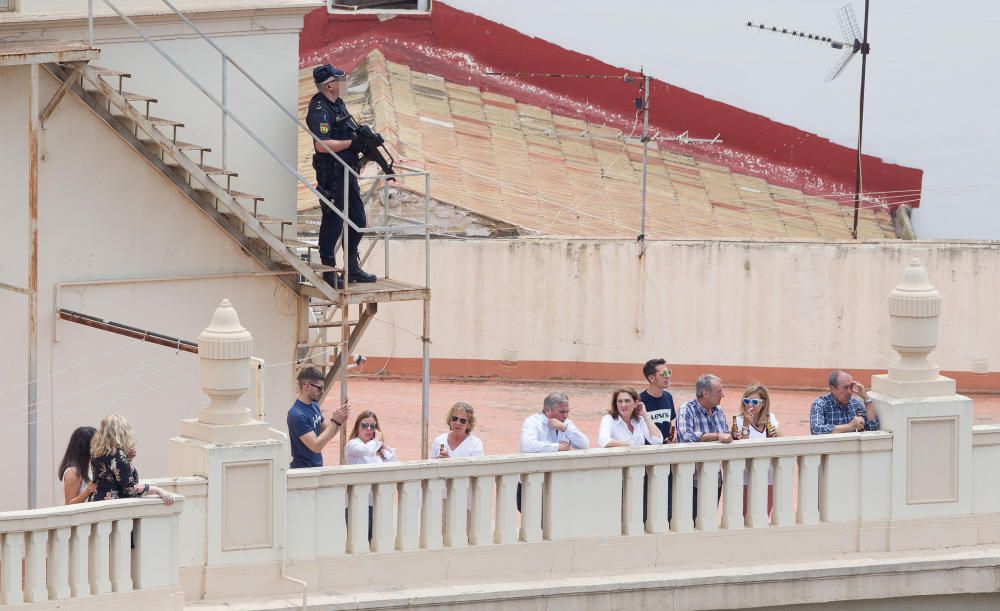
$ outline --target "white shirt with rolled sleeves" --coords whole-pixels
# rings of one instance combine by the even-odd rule
[[[559,442],[565,441],[569,443],[572,449],[589,449],[589,439],[568,419],[564,422],[568,429],[564,432],[550,428],[548,424],[549,418],[540,412],[527,417],[523,424],[520,439],[520,449],[522,453],[546,453],[559,451]]]
[[[652,435],[644,419],[632,420],[633,430],[629,431],[628,426],[622,418],[615,418],[609,414],[605,414],[601,420],[598,438],[598,446],[604,448],[612,440],[628,442],[630,446],[643,446],[647,441],[652,445],[659,445],[663,443],[662,436],[657,428],[658,437]]]

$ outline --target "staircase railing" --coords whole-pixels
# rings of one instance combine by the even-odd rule
[[[387,250],[389,234],[425,234],[425,247],[429,247],[429,172],[411,169],[391,175],[381,174],[362,176],[336,155],[326,142],[311,132],[307,126],[213,40],[195,25],[168,0],[161,0],[168,8],[200,37],[219,53],[222,60],[222,101],[214,95],[118,7],[109,0],[100,0],[190,82],[223,113],[222,152],[223,168],[226,160],[226,120],[230,119],[239,127],[301,184],[316,196],[318,200],[341,218],[345,225],[340,241],[343,261],[347,261],[347,234],[349,228],[364,234],[372,234],[376,241],[383,239]],[[230,65],[238,71],[289,119],[341,165],[344,173],[344,210],[339,208],[296,169],[276,152],[251,128],[230,109],[228,103],[228,69]],[[361,228],[349,218],[345,211],[349,193],[349,178],[353,176],[360,181],[374,181],[423,176],[425,185],[423,198],[425,218],[423,223],[404,220],[384,215],[384,225]],[[94,0],[88,0],[88,33],[90,46],[93,46]],[[430,271],[428,267],[425,271],[425,286],[429,286]],[[344,274],[344,290],[348,285],[347,274]],[[388,276],[388,252],[384,257]],[[399,220],[401,224],[392,224],[391,220]]]

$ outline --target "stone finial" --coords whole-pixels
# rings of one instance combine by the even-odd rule
[[[250,382],[249,367],[253,341],[251,333],[241,325],[237,312],[226,298],[214,312],[210,325],[199,336],[199,356],[201,360],[201,370],[202,388],[211,400],[210,404],[201,410],[198,421],[205,424],[226,425],[250,423],[250,409],[238,406],[238,401],[248,390]]]
[[[889,293],[890,342],[900,356],[899,360],[889,368],[889,379],[901,381],[932,381],[938,378],[939,368],[927,360],[927,355],[937,347],[941,296],[930,282],[927,272],[917,259],[913,259],[904,271],[903,280]]]

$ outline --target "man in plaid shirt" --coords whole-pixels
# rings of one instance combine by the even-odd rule
[[[813,435],[862,431],[863,430],[874,431],[879,429],[880,424],[876,410],[863,385],[855,381],[849,373],[843,370],[835,370],[830,373],[828,379],[830,393],[817,398],[812,404],[810,412],[810,430]]]
[[[681,408],[677,421],[677,438],[680,443],[718,441],[722,443],[731,443],[733,439],[730,433],[728,422],[720,404],[724,395],[721,379],[711,374],[705,374],[696,379],[696,398],[688,402]],[[692,518],[698,518],[698,480],[696,471],[693,480],[694,487],[693,493]],[[718,478],[717,500],[721,497],[722,477],[721,471]],[[715,509],[705,508],[711,512]]]

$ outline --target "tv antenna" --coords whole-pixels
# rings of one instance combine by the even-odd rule
[[[859,104],[859,113],[854,212],[852,238],[857,239],[861,192],[862,171],[861,167],[864,105],[867,55],[871,49],[868,40],[869,0],[865,0],[863,31],[859,29],[852,6],[847,4],[834,12],[844,40],[840,41],[824,36],[786,28],[780,28],[750,21],[746,23],[749,28],[802,38],[829,44],[834,49],[843,49],[844,53],[827,74],[825,81],[829,82],[837,78],[856,55],[860,54],[862,58]]]
[[[634,75],[627,72],[621,75],[576,74],[521,72],[485,72],[491,76],[566,78],[621,80],[625,83],[639,82],[639,94],[634,100],[636,111],[643,111],[643,129],[640,141],[643,145],[641,193],[641,219],[640,232],[636,239],[640,244],[640,258],[645,254],[645,230],[647,215],[647,187],[648,149],[649,143],[652,139],[649,132],[649,102],[651,77],[645,74],[642,67],[638,75]],[[714,139],[694,139],[687,136],[686,130],[681,136],[671,139],[681,144],[702,143],[713,144],[721,141],[718,134]]]

